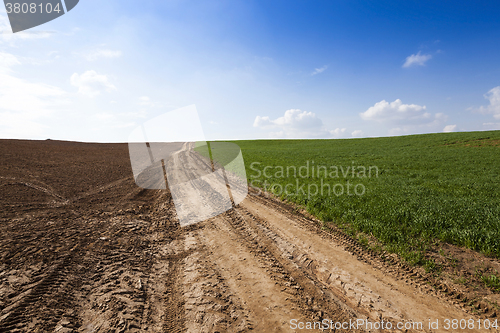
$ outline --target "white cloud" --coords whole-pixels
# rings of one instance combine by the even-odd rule
[[[426,119],[431,117],[430,113],[421,112],[426,109],[426,106],[422,106],[414,104],[403,104],[400,99],[396,99],[395,101],[390,103],[384,100],[380,102],[376,103],[366,111],[360,114],[361,118],[365,120],[386,121],[402,120],[407,121],[407,120]]]
[[[71,77],[71,84],[76,87],[78,87],[78,92],[89,97],[94,97],[100,94],[102,89],[104,89],[109,92],[109,91],[116,90],[116,87],[110,83],[106,75],[97,74],[94,70],[90,70],[80,75],[75,72]]]
[[[342,134],[346,132],[346,128],[337,128],[334,130],[330,130],[329,132],[333,137],[337,138],[341,136]]]
[[[57,87],[45,84],[37,83],[33,83],[15,76],[12,67],[22,64],[15,56],[0,51],[0,119],[2,119],[0,126],[0,137],[7,138],[36,138],[42,134],[45,126],[39,121],[52,115],[57,107],[63,105],[67,102],[65,98],[66,92]]]
[[[280,117],[272,121],[269,117],[263,117],[257,116],[254,122],[254,127],[275,127],[273,126],[286,127],[296,129],[309,129],[323,126],[322,125],[322,121],[318,118],[317,118],[315,113],[304,111],[299,110],[301,109],[291,109],[286,111],[283,117]]]
[[[337,129],[329,131],[325,128],[320,118],[313,112],[302,111],[299,109],[291,109],[286,111],[284,115],[273,120],[266,116],[262,117],[258,115],[255,119],[253,126],[263,129],[274,130],[268,134],[272,137],[302,138],[325,137],[331,137],[337,133],[342,134],[346,129]]]
[[[445,114],[441,113],[432,114],[426,111],[426,106],[423,106],[415,104],[403,104],[399,98],[390,103],[384,100],[375,104],[360,115],[363,120],[373,121],[395,127],[389,129],[389,135],[397,135],[415,133],[421,131],[422,129],[427,130],[431,129],[437,131],[448,118]]]
[[[494,119],[500,119],[500,86],[497,86],[492,89],[486,94],[483,96],[490,101],[490,105],[486,106],[482,106],[476,111],[478,111],[483,114],[493,114]]]
[[[403,64],[403,68],[407,68],[413,66],[424,66],[426,62],[432,58],[431,54],[426,54],[422,55],[420,51],[416,54],[413,54],[407,57],[405,63]]]
[[[362,130],[356,130],[352,132],[351,135],[353,137],[360,137],[364,135],[362,134],[364,134]]]
[[[458,125],[448,125],[444,127],[443,132],[454,132],[456,130],[457,126]]]
[[[95,50],[84,55],[85,58],[89,61],[93,61],[97,60],[101,58],[109,58],[107,59],[117,58],[122,56],[122,52],[118,50],[114,50],[102,49],[100,50]]]
[[[315,68],[315,70],[310,74],[313,75],[319,74],[325,71],[328,67],[326,64],[325,66],[324,66],[320,68]]]

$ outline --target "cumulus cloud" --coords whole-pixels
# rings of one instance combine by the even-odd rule
[[[332,136],[336,138],[340,137],[346,132],[346,128],[337,128],[333,130],[330,130],[329,132]]]
[[[396,100],[390,103],[384,100],[377,103],[366,111],[360,114],[361,118],[365,120],[385,121],[392,120],[406,120],[425,119],[431,117],[430,113],[422,112],[422,111],[426,110],[426,106],[422,106],[414,104],[403,104],[400,99],[396,99]]]
[[[82,74],[74,73],[71,77],[70,81],[73,86],[78,87],[78,93],[85,95],[89,97],[94,97],[100,94],[103,89],[109,92],[109,91],[116,90],[116,87],[110,83],[107,76],[96,73],[94,70],[89,70]]]
[[[362,137],[364,133],[363,132],[362,130],[356,130],[352,132],[351,135],[353,137]]]
[[[326,64],[325,66],[324,66],[320,68],[315,68],[315,70],[310,74],[313,75],[319,74],[325,71],[328,67]]]
[[[416,54],[413,54],[407,57],[405,62],[402,67],[406,68],[414,66],[424,66],[426,62],[432,58],[431,54],[426,54],[422,55],[420,51]]]
[[[448,125],[444,127],[443,132],[454,132],[456,130],[457,126],[458,125]]]
[[[318,118],[317,118],[315,113],[304,111],[299,110],[301,109],[291,109],[286,111],[283,117],[280,117],[272,121],[269,117],[263,117],[257,116],[254,122],[254,127],[273,127],[275,126],[286,127],[299,130],[315,128],[322,126],[322,121]]]
[[[440,130],[437,126],[441,126],[448,118],[445,114],[441,113],[432,114],[426,111],[426,105],[423,106],[415,104],[403,104],[400,99],[397,99],[390,103],[384,100],[377,103],[373,106],[369,108],[364,112],[360,113],[361,119],[368,121],[374,121],[382,124],[386,124],[394,127],[389,130],[389,135],[397,135],[406,134],[419,131],[424,127],[430,128],[431,126],[433,130]]]
[[[481,106],[478,110],[480,113],[485,114],[492,114],[495,119],[500,119],[500,86],[497,86],[492,89],[486,94],[483,96],[490,101],[490,105],[486,106]]]
[[[84,55],[85,58],[89,61],[93,61],[97,60],[101,58],[109,58],[107,59],[117,58],[122,56],[122,52],[118,50],[100,49],[102,50],[95,50]]]
[[[2,138],[35,138],[43,133],[45,126],[39,121],[52,115],[57,107],[67,103],[65,98],[66,92],[57,87],[45,84],[38,83],[34,83],[16,76],[14,71],[14,67],[22,64],[14,55],[3,52],[0,52],[0,119],[2,119],[0,126],[0,133]]]
[[[329,137],[344,133],[346,129],[337,129],[330,131],[325,128],[321,119],[313,112],[303,111],[299,109],[291,109],[286,111],[284,115],[275,119],[274,120],[267,116],[256,116],[253,126],[261,129],[272,130],[269,134],[272,137],[303,138],[316,137]]]

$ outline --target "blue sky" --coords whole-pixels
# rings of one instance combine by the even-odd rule
[[[496,1],[469,2],[445,1],[173,1],[82,0],[71,12],[51,22],[24,32],[12,34],[4,8],[0,11],[0,138],[73,140],[96,142],[126,142],[131,131],[141,123],[172,110],[195,103],[207,139],[302,138],[343,138],[397,135],[434,132],[500,129],[500,3]]]

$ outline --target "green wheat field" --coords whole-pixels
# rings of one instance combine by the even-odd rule
[[[399,254],[410,263],[426,265],[425,252],[437,242],[441,241],[473,249],[493,257],[500,257],[500,131],[445,133],[378,138],[317,140],[267,140],[233,141],[241,147],[249,184],[256,188],[265,188],[277,196],[304,207],[310,213],[325,222],[332,222],[350,234],[376,238],[385,250]]]

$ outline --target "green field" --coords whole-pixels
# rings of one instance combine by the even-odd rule
[[[411,264],[433,265],[425,259],[425,252],[437,241],[442,241],[476,250],[493,257],[500,257],[500,130],[487,132],[445,133],[382,138],[322,140],[267,140],[235,141],[242,149],[248,180],[254,187],[264,187],[282,198],[299,204],[321,220],[334,223],[362,240],[375,237],[386,250],[398,253]]]

